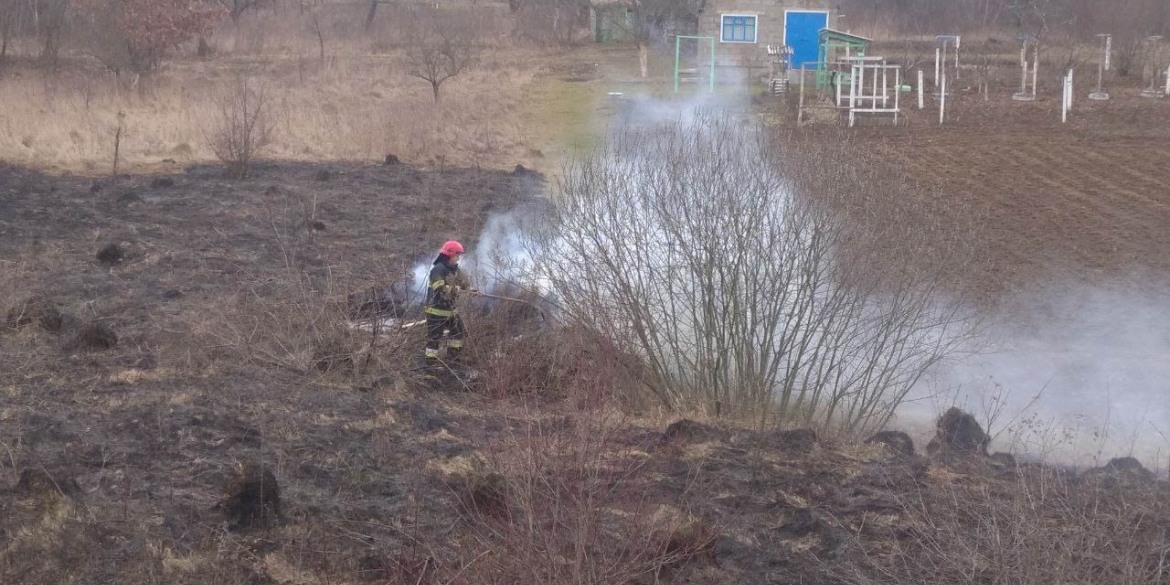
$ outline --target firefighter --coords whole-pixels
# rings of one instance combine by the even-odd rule
[[[426,303],[424,310],[428,332],[425,350],[425,356],[428,366],[438,365],[440,344],[446,339],[448,361],[457,361],[464,347],[466,332],[456,309],[456,302],[459,291],[466,290],[475,293],[458,267],[465,248],[458,242],[453,240],[445,243],[436,259],[430,272]]]

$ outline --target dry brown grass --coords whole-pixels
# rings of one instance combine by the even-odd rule
[[[380,160],[390,152],[408,162],[457,166],[510,167],[527,156],[518,118],[524,86],[533,79],[533,71],[517,65],[532,54],[524,50],[502,52],[448,85],[442,102],[434,104],[428,84],[407,77],[395,56],[337,58],[326,67],[311,63],[302,78],[298,61],[273,59],[261,65],[233,62],[169,64],[145,98],[120,91],[111,76],[90,69],[63,74],[59,80],[46,82],[33,73],[0,81],[0,128],[0,158],[21,164],[74,171],[107,172],[111,169],[118,112],[125,112],[126,130],[121,149],[123,168],[142,168],[170,161],[178,163],[207,162],[216,159],[206,136],[215,126],[218,113],[215,99],[242,75],[275,88],[270,94],[276,124],[266,157],[291,160]]]
[[[510,21],[498,19],[499,6],[488,4],[475,9],[481,58],[472,70],[444,85],[443,101],[435,105],[428,83],[409,77],[402,44],[414,16],[408,7],[383,7],[375,31],[362,32],[359,18],[333,6],[315,22],[313,13],[288,9],[249,15],[237,27],[227,25],[210,40],[217,53],[208,61],[178,54],[152,80],[117,79],[80,50],[67,55],[59,72],[51,75],[17,62],[0,81],[0,159],[45,168],[96,173],[111,171],[118,113],[125,113],[125,131],[121,147],[122,169],[142,169],[170,162],[180,164],[215,160],[209,140],[220,114],[216,99],[244,78],[269,89],[275,128],[265,157],[289,160],[380,160],[391,152],[406,162],[454,166],[510,167],[525,160],[528,150],[521,129],[521,111],[525,90],[538,72],[542,51],[513,45],[506,38]],[[313,22],[321,23],[323,45],[318,39]],[[28,43],[18,49],[30,56],[35,47]]]

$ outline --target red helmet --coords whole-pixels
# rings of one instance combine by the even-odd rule
[[[441,249],[441,253],[452,258],[459,254],[463,254],[465,250],[463,246],[458,241],[452,240],[444,244]]]

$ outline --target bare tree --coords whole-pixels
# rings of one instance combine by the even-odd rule
[[[556,258],[544,276],[569,317],[612,339],[622,351],[642,357],[653,374],[648,387],[669,408],[748,413],[775,411],[808,424],[839,425],[859,433],[882,426],[927,369],[956,350],[974,323],[959,297],[936,295],[948,270],[965,264],[962,235],[935,229],[928,215],[900,204],[915,189],[905,180],[879,182],[862,163],[826,166],[825,160],[850,160],[844,153],[825,146],[815,157],[798,154],[802,148],[771,148],[763,131],[732,117],[703,116],[655,130],[623,128],[609,145],[569,169],[557,196],[554,228],[539,237],[539,248]]]
[[[230,89],[218,100],[219,112],[218,125],[207,135],[211,148],[218,158],[226,164],[229,176],[239,179],[246,178],[249,174],[256,156],[269,143],[275,124],[270,109],[270,103],[264,90],[251,88],[246,80],[242,80],[238,85]]]
[[[369,0],[369,6],[365,20],[365,28],[367,31],[371,29],[375,19],[379,5],[385,3],[390,3],[386,0]]]
[[[666,35],[666,31],[672,28],[687,27],[695,23],[705,4],[705,0],[630,0],[629,6],[634,12],[633,30],[629,31],[638,44],[640,73],[643,78],[649,76],[649,51],[651,43],[656,39]]]
[[[0,0],[0,70],[4,66],[9,46],[16,29],[18,20],[21,16],[24,5],[16,0]]]
[[[418,22],[408,40],[407,56],[410,75],[426,81],[431,85],[435,102],[439,102],[441,85],[446,81],[463,73],[472,67],[476,58],[475,36],[473,23],[438,9],[424,11],[418,15]]]
[[[64,30],[67,21],[66,17],[70,7],[70,0],[43,0],[36,3],[36,11],[37,23],[42,41],[42,48],[40,59],[43,66],[54,69],[56,68],[61,47]]]

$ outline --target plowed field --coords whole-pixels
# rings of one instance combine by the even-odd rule
[[[908,126],[860,128],[857,136],[883,161],[907,168],[913,178],[938,185],[942,196],[955,201],[955,209],[977,209],[983,216],[983,241],[977,243],[987,261],[980,274],[973,274],[991,299],[1016,290],[1058,282],[1068,284],[1162,282],[1170,273],[1170,102],[1121,97],[1103,105],[1082,101],[1067,125],[1060,123],[1055,101],[1028,104],[958,101],[946,126],[937,126],[937,110],[911,114]]]

